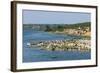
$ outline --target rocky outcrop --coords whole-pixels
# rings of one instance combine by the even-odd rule
[[[54,40],[50,41],[47,41],[39,42],[35,45],[41,48],[42,49],[52,51],[89,51],[91,47],[90,40]],[[33,44],[35,43],[31,43],[30,47],[31,46],[31,47],[34,45],[31,44]]]

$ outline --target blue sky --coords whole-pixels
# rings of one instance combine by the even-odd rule
[[[91,19],[91,14],[89,13],[75,12],[61,12],[47,11],[43,11],[29,10],[23,10],[23,16],[22,14],[23,20],[23,24],[71,24],[85,22],[89,22]]]

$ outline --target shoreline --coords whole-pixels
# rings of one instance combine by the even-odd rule
[[[70,36],[81,37],[88,39],[91,39],[91,37],[89,36],[82,35],[70,34],[62,32],[51,32],[51,31],[48,33],[57,34],[61,34]]]

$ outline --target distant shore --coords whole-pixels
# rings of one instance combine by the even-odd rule
[[[51,33],[59,34],[70,35],[77,36],[81,36],[89,38],[91,38],[91,32],[89,28],[88,27],[85,29],[84,30],[79,28],[80,29],[65,29],[62,31],[48,31]]]

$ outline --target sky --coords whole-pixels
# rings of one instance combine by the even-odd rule
[[[87,22],[91,21],[91,14],[90,13],[76,12],[60,12],[56,11],[58,12],[54,11],[46,11],[32,10],[23,10],[22,16],[23,24],[71,24],[78,23]]]

